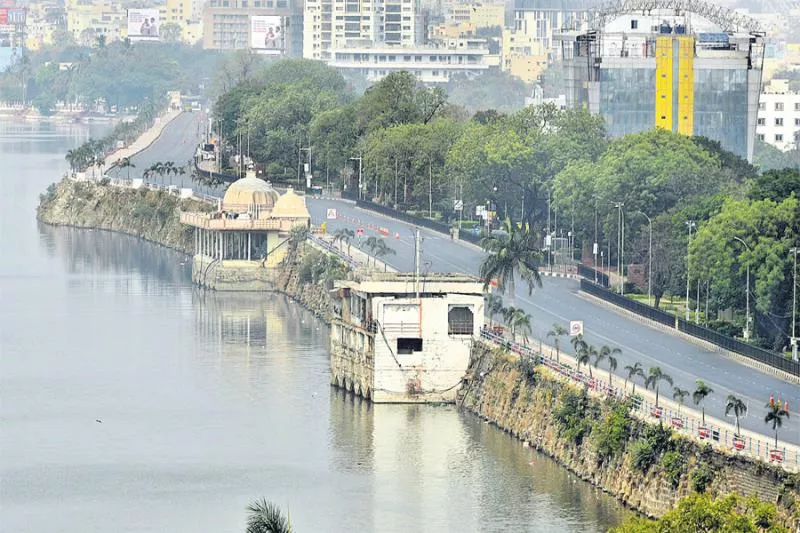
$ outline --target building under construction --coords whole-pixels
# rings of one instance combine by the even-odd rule
[[[679,0],[618,0],[597,11],[588,31],[566,31],[558,35],[565,69],[566,100],[569,107],[584,107],[603,116],[610,136],[618,136],[645,131],[658,127],[686,135],[702,136],[719,141],[724,148],[752,161],[761,82],[764,47],[764,35],[753,20],[720,7],[699,1]]]

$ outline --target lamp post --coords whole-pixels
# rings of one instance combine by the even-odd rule
[[[688,228],[687,255],[687,262],[686,275],[687,279],[686,288],[685,319],[688,323],[690,319],[689,294],[690,287],[689,266],[689,248],[690,246],[692,229],[696,227],[695,221],[690,220],[685,222]]]
[[[623,213],[624,206],[624,202],[614,202],[614,208],[618,209],[618,263],[619,289],[620,294],[624,296],[624,211]]]
[[[358,172],[359,170],[358,179],[358,189],[359,191],[358,196],[359,200],[362,199],[362,155],[357,157],[350,157],[349,160],[357,160],[359,165]]]
[[[652,222],[651,218],[642,211],[638,211],[638,213],[644,216],[648,220],[649,228],[649,235],[648,258],[648,305],[652,305],[651,297],[652,293]]]
[[[797,287],[797,256],[800,251],[800,247],[792,247],[789,251],[793,256],[793,289],[792,322],[791,340],[792,348],[792,357],[794,361],[798,361],[798,340],[796,326],[796,309]]]
[[[749,340],[750,336],[750,307],[749,303],[750,297],[750,279],[749,260],[746,266],[746,321],[745,325],[744,336],[745,340]],[[738,237],[734,236],[733,238],[744,245],[749,254],[750,249],[745,241]]]

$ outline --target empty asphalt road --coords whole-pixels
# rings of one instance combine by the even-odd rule
[[[771,394],[790,400],[790,405],[800,406],[800,387],[737,362],[718,353],[704,349],[678,337],[627,318],[579,296],[579,283],[573,279],[543,277],[543,287],[529,295],[527,286],[518,283],[515,306],[522,308],[532,316],[534,338],[547,342],[546,334],[555,322],[567,328],[569,320],[584,320],[586,341],[597,346],[607,345],[620,348],[617,373],[624,378],[624,367],[639,360],[645,368],[658,365],[673,378],[676,385],[693,392],[696,379],[704,379],[715,391],[705,402],[707,413],[723,419],[727,395],[734,394],[748,403],[748,413],[742,423],[745,428],[765,434],[770,434],[763,421],[766,403]],[[390,232],[387,242],[397,252],[382,259],[401,271],[413,271],[414,239],[411,225],[356,208],[350,203],[334,200],[309,199],[308,203],[315,225],[325,221],[331,234],[337,228],[365,229],[365,237],[379,234],[368,229],[369,225],[387,228]],[[441,272],[456,272],[476,275],[485,254],[475,246],[454,242],[446,235],[423,229],[422,271]],[[794,416],[781,430],[780,439],[800,445],[800,421]],[[334,209],[345,217],[326,221],[327,209]],[[566,352],[573,352],[566,337],[561,342]],[[670,397],[672,393],[665,388],[662,393]],[[505,295],[505,303],[509,306],[509,296]]]

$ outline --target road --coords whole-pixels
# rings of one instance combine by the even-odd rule
[[[673,378],[675,385],[693,392],[696,379],[704,379],[715,392],[706,399],[706,412],[723,419],[726,397],[732,393],[747,402],[749,411],[741,425],[753,431],[769,434],[763,419],[770,394],[790,400],[790,406],[800,406],[800,387],[741,364],[716,352],[706,350],[678,337],[629,319],[579,296],[578,282],[572,279],[543,277],[543,287],[529,296],[527,286],[517,288],[515,305],[532,315],[533,337],[548,342],[546,335],[555,322],[567,328],[569,320],[584,320],[586,341],[597,346],[607,345],[620,348],[617,373],[624,378],[624,367],[637,361],[647,368],[658,365]],[[389,244],[397,253],[383,258],[390,265],[402,271],[413,271],[414,243],[412,226],[359,209],[348,203],[334,200],[310,199],[308,203],[315,225],[325,221],[330,233],[341,227],[365,228],[365,237],[378,234],[368,229],[369,224],[390,230]],[[446,271],[476,275],[484,253],[474,246],[452,242],[448,236],[422,229],[422,271]],[[780,439],[800,445],[800,421],[794,416],[781,430]],[[346,218],[326,220],[327,209],[334,209]],[[562,338],[563,349],[569,353],[573,352],[567,338]],[[662,387],[662,393],[671,397],[671,387]],[[505,296],[505,305],[510,305],[510,298]],[[360,225],[347,219],[360,219]]]
[[[577,281],[563,278],[543,278],[543,287],[529,295],[526,287],[517,287],[516,305],[532,315],[533,337],[547,342],[546,334],[555,322],[566,327],[569,320],[584,320],[586,341],[599,347],[604,344],[621,349],[616,374],[624,378],[624,367],[638,361],[646,368],[658,365],[673,378],[676,386],[693,392],[696,379],[704,379],[715,392],[706,400],[706,412],[723,419],[725,400],[730,393],[742,398],[748,406],[748,413],[742,421],[742,427],[768,435],[768,428],[763,422],[766,402],[771,394],[789,400],[791,406],[800,406],[800,387],[743,365],[716,352],[708,351],[680,338],[629,319],[579,296]],[[329,232],[342,227],[365,228],[366,236],[377,234],[366,229],[369,224],[390,229],[389,244],[397,253],[383,258],[388,264],[402,271],[412,271],[414,258],[412,225],[357,209],[350,203],[333,200],[309,199],[308,205],[315,224],[327,221]],[[202,129],[203,113],[184,113],[169,124],[157,141],[134,158],[137,176],[154,161],[186,162],[193,154]],[[473,246],[451,241],[448,236],[423,229],[422,270],[456,272],[476,275],[484,253]],[[794,416],[781,428],[780,439],[800,445],[800,416]],[[326,221],[326,213],[332,207],[347,218],[360,220],[360,225],[342,218]],[[573,353],[567,338],[561,340],[565,352]],[[664,387],[661,392],[671,397],[671,391]],[[151,182],[161,178],[150,177]]]

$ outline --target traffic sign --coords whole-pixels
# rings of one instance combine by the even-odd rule
[[[584,329],[583,321],[570,321],[569,326],[569,332],[570,336],[574,336],[583,335]]]
[[[327,211],[326,218],[329,220],[333,220],[337,219],[337,210],[334,208],[328,208]]]
[[[364,230],[363,228],[359,228],[356,233],[359,236],[363,236],[364,234]]]
[[[462,211],[463,209],[463,201],[461,200],[455,200],[454,203],[454,211]]]

